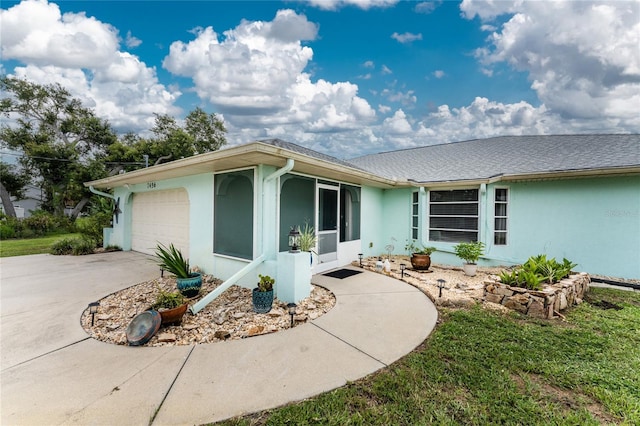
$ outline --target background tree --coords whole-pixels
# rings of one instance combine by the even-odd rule
[[[17,169],[16,165],[0,162],[0,197],[5,213],[11,217],[16,217],[16,213],[12,202],[11,201],[11,196],[20,199],[24,198],[24,188],[29,183],[30,179],[28,175],[22,171]]]
[[[164,161],[169,161],[217,150],[226,144],[226,129],[223,123],[215,113],[208,114],[199,107],[187,115],[183,125],[179,125],[174,117],[164,114],[155,114],[155,123],[152,129],[153,137],[149,138],[142,138],[133,134],[124,135],[118,143],[110,145],[108,149],[109,154],[105,162],[110,166],[127,171],[134,170],[144,164],[146,154],[149,165],[154,165]]]
[[[86,108],[64,88],[57,84],[43,86],[21,79],[5,76],[0,78],[0,88],[4,94],[9,95],[0,100],[0,112],[16,121],[11,125],[3,124],[0,128],[0,141],[2,145],[21,152],[20,164],[37,179],[45,194],[45,199],[41,208],[59,215],[63,214],[65,207],[73,209],[72,218],[76,217],[89,200],[91,194],[81,183],[85,181],[105,176],[106,170],[103,162],[109,146],[118,141],[108,122],[97,117],[90,109]]]

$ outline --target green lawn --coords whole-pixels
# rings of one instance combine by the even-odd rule
[[[520,425],[553,425],[640,424],[640,293],[600,289],[592,289],[584,303],[568,311],[566,322],[558,320],[547,321],[530,319],[516,314],[503,315],[476,308],[469,310],[441,310],[441,323],[421,347],[388,368],[366,378],[303,402],[222,423],[228,425],[310,425],[314,424],[343,425],[474,425],[497,424]],[[603,309],[603,300],[623,309]]]
[[[20,256],[34,254],[49,253],[51,245],[60,239],[78,237],[81,235],[77,233],[66,233],[37,238],[27,239],[9,239],[0,241],[0,257]]]

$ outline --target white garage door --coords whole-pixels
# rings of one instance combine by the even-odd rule
[[[176,248],[180,249],[185,257],[189,257],[189,200],[187,190],[182,189],[165,190],[134,194],[132,212],[132,250],[148,254],[154,254],[156,245],[160,242],[166,245],[173,243]]]

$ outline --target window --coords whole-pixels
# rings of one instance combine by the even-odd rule
[[[280,198],[280,222],[279,251],[289,251],[288,238],[288,233],[291,228],[296,226],[303,230],[306,223],[315,228],[315,180],[310,178],[288,174],[280,178],[281,189]]]
[[[254,199],[253,192],[254,170],[244,170],[235,172],[219,174],[215,176],[214,217],[214,253],[246,259],[253,259],[253,235]]]
[[[411,228],[411,234],[413,240],[419,240],[419,199],[419,194],[417,191],[412,193],[412,205]]]
[[[429,192],[429,241],[460,242],[478,241],[478,214],[479,210],[478,205],[478,189],[465,189],[461,190],[438,190]]]
[[[494,205],[494,245],[507,245],[507,238],[508,196],[508,188],[495,188]]]

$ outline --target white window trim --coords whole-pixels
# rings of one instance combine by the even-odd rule
[[[495,186],[493,192],[493,210],[492,214],[493,218],[493,222],[492,226],[493,232],[493,245],[505,246],[509,245],[509,230],[510,204],[511,192],[509,187],[503,186]],[[496,216],[496,204],[506,204],[506,216]],[[497,190],[506,190],[506,201],[496,201]],[[495,225],[496,219],[505,219],[505,230],[496,230]],[[495,244],[495,236],[499,233],[505,235],[505,244]]]

